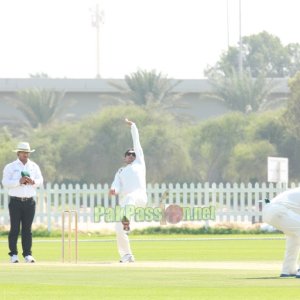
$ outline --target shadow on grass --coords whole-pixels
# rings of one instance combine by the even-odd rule
[[[250,278],[246,278],[244,279],[253,280],[257,280],[259,279],[266,280],[270,279],[268,280],[273,279],[271,280],[276,279],[284,280],[287,279],[293,279],[296,277],[288,277],[284,278],[277,276],[275,277],[258,277]]]

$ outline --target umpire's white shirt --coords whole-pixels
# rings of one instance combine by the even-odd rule
[[[18,159],[13,162],[6,165],[3,171],[3,176],[2,183],[4,187],[8,189],[8,195],[16,197],[24,197],[28,198],[36,196],[36,188],[43,184],[43,178],[40,169],[38,165],[32,161],[28,159],[27,163],[25,165]],[[21,172],[26,170],[30,174],[30,178],[35,181],[35,185],[28,185],[20,184]]]

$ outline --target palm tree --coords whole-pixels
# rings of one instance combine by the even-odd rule
[[[262,75],[257,78],[252,78],[249,72],[244,72],[240,74],[239,72],[232,68],[232,70],[229,74],[225,75],[215,72],[208,74],[208,79],[213,88],[213,92],[209,96],[220,100],[225,102],[226,105],[232,110],[240,111],[246,113],[260,110],[267,100],[267,97],[270,93],[275,84],[271,81],[269,81]]]
[[[121,92],[123,100],[128,103],[133,103],[141,106],[150,107],[161,107],[165,108],[174,105],[174,101],[178,99],[181,95],[181,94],[173,92],[173,89],[182,81],[176,80],[171,80],[166,76],[161,73],[158,73],[154,70],[149,71],[143,70],[139,70],[131,74],[125,76],[125,82],[128,87],[124,87],[118,84],[110,82],[110,84],[117,88]]]
[[[50,123],[54,121],[58,116],[61,112],[62,108],[62,99],[64,98],[65,92],[63,91],[56,91],[49,89],[31,88],[17,92],[17,98],[13,99],[12,103],[24,116],[32,128],[36,128]]]

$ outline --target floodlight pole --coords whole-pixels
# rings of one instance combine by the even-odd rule
[[[228,49],[226,50],[229,50],[230,41],[229,26],[229,0],[227,0],[227,45]]]
[[[95,10],[91,10],[92,14],[92,26],[96,28],[96,68],[97,66],[96,78],[101,78],[100,73],[100,24],[102,24],[104,23],[103,18],[104,20],[104,14],[102,10],[100,13],[99,8],[99,4],[96,4],[96,6]]]
[[[242,32],[241,19],[241,0],[239,0],[239,74],[242,75],[243,71],[242,48],[242,35],[241,30]]]

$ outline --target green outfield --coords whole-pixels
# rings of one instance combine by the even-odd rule
[[[173,235],[171,236],[132,236],[132,245],[137,261],[132,264],[119,264],[114,237],[107,236],[103,238],[81,238],[79,244],[79,260],[78,264],[61,263],[61,243],[59,239],[35,238],[33,247],[34,255],[37,260],[37,264],[26,264],[21,261],[19,264],[8,264],[6,239],[0,238],[0,299],[98,299],[277,299],[288,299],[298,296],[300,289],[300,279],[290,278],[279,278],[281,263],[284,251],[284,240],[282,235],[268,235],[186,236]]]

